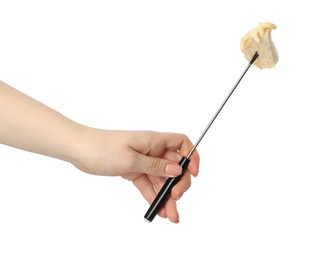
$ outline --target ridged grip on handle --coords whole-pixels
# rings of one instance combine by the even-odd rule
[[[190,159],[186,157],[184,157],[180,160],[179,165],[183,168],[182,172],[179,176],[172,178],[168,178],[164,185],[163,186],[150,206],[144,217],[147,222],[151,222],[155,217],[159,211],[164,205],[168,199],[170,197],[172,188],[179,182],[186,171],[190,161]]]

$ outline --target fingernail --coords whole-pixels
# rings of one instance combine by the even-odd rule
[[[174,175],[180,175],[182,172],[182,167],[178,165],[174,164],[167,164],[166,167],[165,172],[166,170],[166,173]]]

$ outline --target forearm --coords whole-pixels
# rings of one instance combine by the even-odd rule
[[[59,113],[37,101],[0,81],[0,143],[28,151],[45,155],[68,161],[72,161],[72,153],[75,139],[81,126],[67,118]]]

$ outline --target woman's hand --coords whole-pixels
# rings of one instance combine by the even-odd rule
[[[81,152],[77,161],[73,163],[76,167],[85,172],[92,174],[110,176],[120,176],[132,182],[138,188],[145,199],[150,203],[155,199],[157,193],[163,185],[168,177],[175,177],[182,173],[182,169],[178,164],[182,157],[187,155],[193,146],[189,139],[184,134],[168,133],[163,133],[148,131],[110,131],[90,128],[86,128],[81,135],[79,149]],[[176,202],[191,185],[191,175],[197,176],[199,165],[199,156],[197,152],[194,152],[190,159],[191,159],[188,170],[179,182],[172,188],[171,197],[158,214],[162,217],[166,217],[171,221],[177,223],[179,219]]]

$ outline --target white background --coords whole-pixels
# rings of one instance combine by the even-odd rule
[[[260,22],[274,22],[279,28],[271,33],[281,58],[275,68],[262,70],[252,66],[198,148],[201,158],[200,175],[192,180],[192,186],[179,202],[180,222],[177,226],[164,219],[157,218],[149,225],[142,220],[148,205],[131,183],[120,178],[98,177],[85,174],[64,162],[0,145],[0,259],[179,259],[310,259],[310,237],[309,92],[309,16],[308,1],[254,1],[141,1],[30,1],[0,0],[0,79],[78,122],[91,126],[108,129],[172,131],[186,133],[194,143],[247,65],[239,46],[241,37]]]

